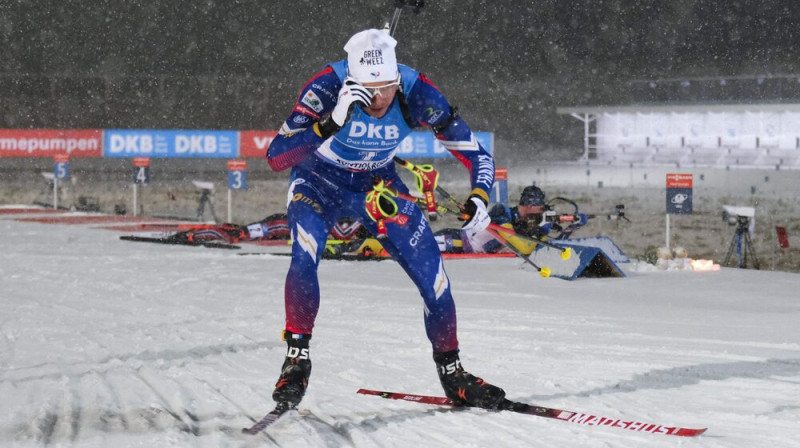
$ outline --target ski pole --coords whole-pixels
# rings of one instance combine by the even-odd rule
[[[196,229],[204,229],[213,228],[219,226],[218,224],[209,224],[187,223],[181,223],[177,224],[169,223],[160,224],[156,223],[143,223],[138,226],[144,228],[155,227],[162,228],[173,228]]]
[[[510,250],[516,255],[534,267],[540,274],[543,278],[547,278],[551,275],[551,270],[546,267],[540,267],[530,259],[530,257],[526,255],[521,252],[515,247],[503,236],[496,230],[491,227],[486,228],[490,233],[494,237]]]
[[[384,30],[386,30],[390,36],[394,36],[402,11],[405,6],[410,6],[414,7],[414,13],[417,14],[421,11],[420,10],[424,5],[424,0],[395,0],[395,7],[391,22],[384,25]]]
[[[562,247],[541,239],[520,234],[512,229],[504,227],[494,223],[490,223],[488,228],[496,232],[503,232],[509,235],[514,236],[523,240],[527,240],[538,244],[542,244],[560,251],[562,255],[560,255],[563,260],[568,260],[571,256],[571,248],[567,247]]]

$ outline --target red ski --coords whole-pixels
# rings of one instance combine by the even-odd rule
[[[623,419],[599,416],[586,413],[576,412],[521,403],[507,400],[501,410],[555,419],[586,426],[598,426],[620,428],[640,432],[687,437],[693,437],[703,434],[708,428],[688,428],[641,422]],[[420,403],[455,407],[459,406],[448,398],[444,397],[399,393],[364,389],[358,389],[357,394],[372,395],[388,399],[402,400]]]

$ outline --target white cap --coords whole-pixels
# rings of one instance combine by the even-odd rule
[[[369,29],[360,32],[351,37],[344,47],[348,54],[348,63],[349,75],[362,83],[382,81],[395,81],[398,77],[398,70],[395,52],[397,41],[384,31]]]

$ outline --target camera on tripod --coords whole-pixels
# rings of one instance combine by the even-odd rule
[[[733,206],[723,205],[722,220],[732,226],[737,225],[742,225],[749,226],[751,220],[755,214],[755,210],[753,207]]]
[[[204,220],[206,204],[209,208],[214,222],[219,222],[214,209],[211,195],[214,189],[214,185],[212,182],[196,180],[192,180],[193,185],[200,191],[200,197],[198,202],[197,215],[197,220],[202,221]]]
[[[760,263],[753,248],[750,236],[754,222],[755,210],[753,207],[723,205],[723,210],[722,219],[730,226],[736,226],[735,234],[732,238],[723,264],[728,266],[734,252],[736,254],[737,262],[737,267],[742,268],[746,267],[748,258],[752,259],[753,267],[760,270]]]

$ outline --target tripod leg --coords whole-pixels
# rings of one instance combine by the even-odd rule
[[[741,233],[737,233],[737,263],[738,261],[737,267],[740,268],[746,267],[746,247],[743,247],[743,238]]]
[[[197,220],[200,221],[204,220],[205,213],[205,209],[206,205],[208,205],[216,222],[216,216],[214,216],[213,207],[211,203],[210,194],[210,190],[204,189],[202,192],[198,205],[197,214]]]
[[[760,263],[755,252],[753,248],[752,243],[749,232],[745,234],[745,238],[746,250],[745,255],[749,251],[753,261],[753,265],[755,269],[760,270]]]
[[[196,218],[198,221],[202,220],[202,217],[204,213],[206,196],[205,192],[203,192],[200,197],[196,214]]]
[[[742,240],[742,236],[740,232],[737,232],[736,237],[736,243],[737,265],[738,268],[743,268],[746,263],[746,253],[743,253]]]
[[[724,266],[729,266],[730,259],[732,255],[736,242],[736,235],[734,235],[731,240],[724,260],[723,263]]]
[[[215,212],[213,204],[213,201],[210,197],[208,200],[208,204],[211,215],[213,218],[215,223],[221,222],[220,221]]]

